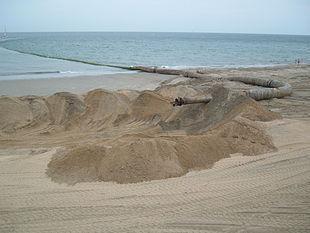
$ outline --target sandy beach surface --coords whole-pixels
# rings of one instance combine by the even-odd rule
[[[92,90],[93,86],[86,85],[83,78],[72,78],[76,84],[78,92],[53,94],[59,86],[70,88],[69,80],[49,86],[34,93],[36,88],[33,84],[45,86],[54,80],[31,80],[31,86],[24,85],[25,80],[0,82],[1,93],[11,95],[0,97],[0,232],[310,232],[310,226],[310,85],[310,65],[268,68],[208,70],[204,79],[188,79],[181,77],[139,73],[120,75],[127,80],[136,80],[135,87],[125,85],[120,88],[100,86],[110,90]],[[233,76],[267,77],[291,83],[294,91],[292,96],[281,99],[275,99],[257,102],[237,93],[254,87],[236,82],[231,82],[226,79]],[[174,108],[169,101],[178,96],[204,96],[212,94],[213,102]],[[152,80],[148,87],[149,91],[142,91],[144,79]],[[40,97],[11,97],[30,94],[45,95]],[[97,82],[101,82],[101,77],[92,77]],[[14,85],[20,85],[18,89],[14,90]],[[67,88],[58,91],[72,91]],[[118,91],[116,89],[136,89]]]
[[[158,85],[167,80],[171,79],[171,77],[158,74],[134,73],[122,73],[118,74],[107,74],[95,76],[87,76],[69,77],[55,78],[33,79],[5,80],[0,80],[0,95],[18,96],[31,95],[51,95],[57,92],[70,92],[80,94],[85,93],[92,89],[101,88],[109,90],[131,89],[132,90],[150,90],[155,89]]]

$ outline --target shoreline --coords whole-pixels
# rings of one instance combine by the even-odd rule
[[[16,96],[31,95],[37,95],[41,96],[48,95],[63,91],[70,92],[77,94],[82,94],[94,89],[100,88],[112,91],[124,89],[140,90],[153,90],[160,86],[163,83],[178,78],[186,80],[191,80],[179,75],[170,75],[154,73],[149,73],[138,71],[133,71],[128,73],[103,74],[99,75],[84,75],[59,77],[24,79],[0,80],[0,95]],[[247,74],[248,75],[270,76],[270,72],[281,72],[279,73],[296,72],[306,70],[306,73],[310,68],[310,64],[303,64],[301,65],[285,65],[281,66],[259,67],[237,68],[215,68],[201,69],[208,78],[219,78],[231,75],[232,73],[238,76]]]
[[[63,62],[63,64],[72,64],[75,66],[86,66],[94,68],[94,71],[89,70],[88,69],[76,71],[65,70],[47,70],[43,66],[42,70],[33,70],[25,71],[24,75],[19,75],[19,73],[13,74],[12,77],[15,76],[13,80],[32,79],[39,79],[62,78],[73,78],[83,76],[94,76],[109,75],[126,74],[137,71],[134,67],[153,67],[173,69],[180,70],[205,70],[209,71],[220,70],[236,70],[269,69],[282,69],[294,67],[306,67],[310,66],[310,63],[303,63],[299,64],[287,63],[275,64],[271,63],[265,64],[243,65],[219,65],[199,66],[201,65],[194,66],[174,65],[176,66],[163,65],[159,66],[143,65],[125,65],[107,64],[82,60],[67,58],[48,56],[35,53],[25,52],[18,50],[11,49],[4,47],[0,46],[0,48],[8,52],[32,57],[36,59],[42,59],[47,61],[58,62]],[[4,81],[11,80],[8,78],[1,79],[1,78],[12,76],[6,74],[2,75],[0,74],[0,81]],[[95,71],[99,67],[105,68],[107,69],[111,68],[116,70],[111,70],[103,71],[97,70]],[[33,73],[35,75],[40,74],[41,77],[38,78],[35,77],[31,78],[24,77],[29,76]],[[53,78],[53,74],[57,73],[57,76]],[[42,77],[43,73],[47,77]],[[85,73],[83,74],[77,74],[79,73]],[[11,71],[7,72],[10,73]]]
[[[150,74],[138,72],[135,73],[127,73],[109,74],[89,76],[82,76],[55,78],[30,79],[8,80],[0,80],[0,95],[18,96],[31,95],[37,95],[41,96],[50,95],[59,92],[71,92],[77,94],[82,94],[94,89],[100,88],[112,91],[123,89],[140,90],[154,90],[162,83],[176,77],[158,74]]]

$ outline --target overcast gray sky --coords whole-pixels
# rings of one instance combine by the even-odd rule
[[[8,31],[127,31],[200,32],[263,33],[274,34],[305,34],[310,35],[310,0],[0,0],[0,28],[6,26]]]

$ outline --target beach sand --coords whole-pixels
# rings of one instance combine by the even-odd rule
[[[152,90],[154,89],[163,82],[172,78],[173,77],[158,74],[136,73],[122,73],[118,74],[108,74],[93,76],[64,77],[60,78],[29,79],[11,80],[0,80],[0,95],[18,96],[31,95],[51,95],[57,92],[70,92],[78,94],[86,93],[90,90],[100,88],[111,90],[129,89],[134,90]]]
[[[48,96],[51,92],[44,92],[46,96],[33,99],[2,97],[0,104],[8,110],[0,114],[1,131],[0,138],[0,232],[7,232],[293,232],[309,232],[310,168],[310,77],[309,66],[296,67],[208,70],[208,78],[190,80],[177,77],[164,77],[165,85],[149,92],[126,91],[112,92],[97,90],[80,95],[64,94]],[[225,90],[248,90],[251,86],[225,80],[225,78],[239,75],[257,77],[270,77],[290,83],[294,90],[293,95],[287,98],[256,102],[237,96],[226,95]],[[214,90],[213,97],[215,101],[207,105],[185,106],[177,109],[170,107],[169,100],[176,96],[202,96]],[[90,168],[113,155],[115,160],[105,160],[98,173]],[[110,182],[97,182],[106,178],[98,174],[110,175]],[[17,103],[20,115],[13,120]],[[52,114],[42,108],[46,102],[49,109],[53,109]],[[134,162],[126,155],[139,155]],[[192,160],[191,154],[196,156],[200,154],[200,160]],[[179,172],[178,167],[189,169]],[[165,165],[164,170],[155,170]],[[174,174],[164,173],[175,170]],[[115,167],[105,167],[106,163]],[[161,173],[162,178],[154,176]],[[150,155],[144,156],[149,149]],[[106,149],[93,150],[98,147]],[[179,145],[185,145],[180,150]],[[110,152],[103,154],[102,150]],[[179,161],[182,166],[176,166]],[[211,141],[214,146],[207,144]]]

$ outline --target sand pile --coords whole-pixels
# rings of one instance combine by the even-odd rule
[[[0,97],[0,131],[2,135],[11,133],[30,132],[39,134],[45,130],[53,134],[45,134],[46,139],[50,136],[56,137],[60,132],[69,147],[63,152],[53,158],[48,166],[47,174],[55,181],[73,184],[78,182],[91,181],[113,181],[121,183],[129,183],[180,176],[193,169],[201,169],[210,167],[217,161],[234,153],[242,153],[246,155],[252,155],[262,153],[275,149],[270,139],[255,121],[266,121],[276,119],[280,116],[269,111],[253,100],[238,93],[233,93],[222,87],[215,87],[212,92],[212,101],[207,104],[196,104],[179,107],[172,107],[169,97],[181,91],[186,93],[186,87],[179,88],[173,87],[159,89],[155,91],[123,91],[111,92],[99,89],[90,92],[83,96],[62,92],[45,98],[32,96],[15,98],[7,97]],[[95,135],[95,140],[89,140],[90,145],[80,145],[78,138],[73,135]],[[188,93],[199,96],[203,93],[189,86]],[[107,130],[113,131],[112,135],[103,133]]]
[[[241,116],[254,121],[269,121],[277,119],[281,117],[278,113],[271,112],[252,99],[238,93],[232,92],[220,86],[213,88],[211,93],[212,99],[210,103],[206,104],[200,104],[186,105],[179,108],[175,108],[176,110],[172,112],[167,120],[159,123],[163,129],[167,131],[172,130],[184,130],[189,133],[193,134],[197,134],[205,132],[220,124],[231,121],[238,116]]]
[[[132,111],[132,115],[134,119],[148,121],[157,120],[162,119],[160,120],[165,120],[171,113],[173,110],[173,108],[169,101],[169,99],[167,99],[156,93],[149,91],[145,91],[140,94],[133,102],[131,106]]]
[[[113,126],[114,122],[119,121],[119,116],[127,116],[130,111],[129,105],[131,100],[125,95],[120,93],[106,91],[101,89],[97,89],[90,92],[86,94],[84,101],[86,106],[86,110],[80,118],[80,123],[83,129],[94,129],[99,131],[104,129],[104,128]]]
[[[73,184],[86,181],[114,181],[120,183],[129,183],[153,180],[181,176],[194,169],[202,169],[210,167],[217,161],[238,152],[247,155],[252,155],[269,152],[275,149],[270,138],[254,120],[270,120],[277,119],[278,115],[267,110],[254,101],[245,96],[232,93],[223,88],[219,87],[214,90],[212,103],[208,104],[198,104],[186,106],[179,108],[173,108],[167,99],[156,93],[148,91],[140,93],[133,101],[129,101],[129,108],[120,108],[119,100],[114,103],[115,108],[109,109],[109,113],[118,112],[114,109],[124,109],[121,113],[131,120],[121,122],[129,122],[133,119],[144,120],[146,124],[157,125],[161,127],[161,132],[156,134],[147,134],[147,130],[137,134],[125,132],[123,136],[93,145],[79,146],[54,156],[48,166],[47,174],[56,182]],[[114,94],[108,94],[110,99],[114,99]],[[174,132],[179,131],[179,135]]]
[[[44,122],[48,121],[48,115],[49,111],[43,99],[39,97],[30,96],[20,97],[22,98],[2,96],[0,98],[0,132],[7,134],[14,133],[19,130],[26,128],[33,127],[41,124]]]
[[[186,172],[182,167],[179,161],[172,141],[158,138],[137,138],[135,139],[124,139],[114,142],[113,146],[103,147],[105,146],[93,146],[79,147],[57,156],[54,156],[48,165],[47,173],[55,182],[74,184],[78,182],[91,181],[114,181],[120,183],[126,183],[135,182],[173,177],[181,175]]]
[[[1,109],[0,118],[0,132],[4,134],[8,134],[16,132],[25,128],[30,131],[32,126],[42,126],[42,130],[46,129],[52,131],[51,129],[57,129],[57,132],[64,130],[76,130],[99,131],[109,128],[126,124],[137,121],[146,123],[155,123],[161,120],[165,120],[174,110],[168,99],[154,92],[146,91],[140,93],[136,91],[125,91],[111,92],[101,89],[97,89],[89,92],[83,97],[71,93],[63,92],[52,95],[45,98],[36,96],[18,97],[10,97],[4,96],[0,97],[0,105]]]
[[[138,121],[146,124],[155,123],[162,119],[166,119],[170,115],[173,108],[170,103],[169,100],[156,93],[149,91],[145,91],[140,93],[136,92],[126,91],[110,92],[100,89],[89,92],[85,97],[84,102],[86,106],[86,111],[79,117],[79,125],[84,129],[101,131],[107,128],[117,127]]]
[[[36,96],[14,97],[10,97],[4,96],[0,97],[0,132],[6,134],[15,133],[21,130],[30,130],[39,127],[47,128],[53,126],[61,127],[66,130],[76,125],[79,117],[85,110],[85,105],[79,96],[69,93],[62,92],[64,93],[57,93],[46,98]]]
[[[55,125],[63,126],[66,129],[75,125],[78,120],[79,116],[85,111],[85,105],[81,98],[78,96],[74,94],[65,92],[60,92],[62,93],[57,93],[51,96],[46,99],[46,103],[49,109],[50,124]]]
[[[202,169],[210,167],[217,161],[234,153],[242,153],[248,155],[253,155],[266,152],[275,149],[270,139],[261,128],[251,121],[243,118],[238,118],[217,128],[212,130],[206,134],[200,135],[164,136],[147,137],[140,135],[128,135],[107,144],[99,146],[84,146],[69,150],[53,157],[48,166],[47,174],[56,182],[73,184],[86,181],[114,181],[120,183],[130,183],[175,177],[183,175],[193,169]]]

